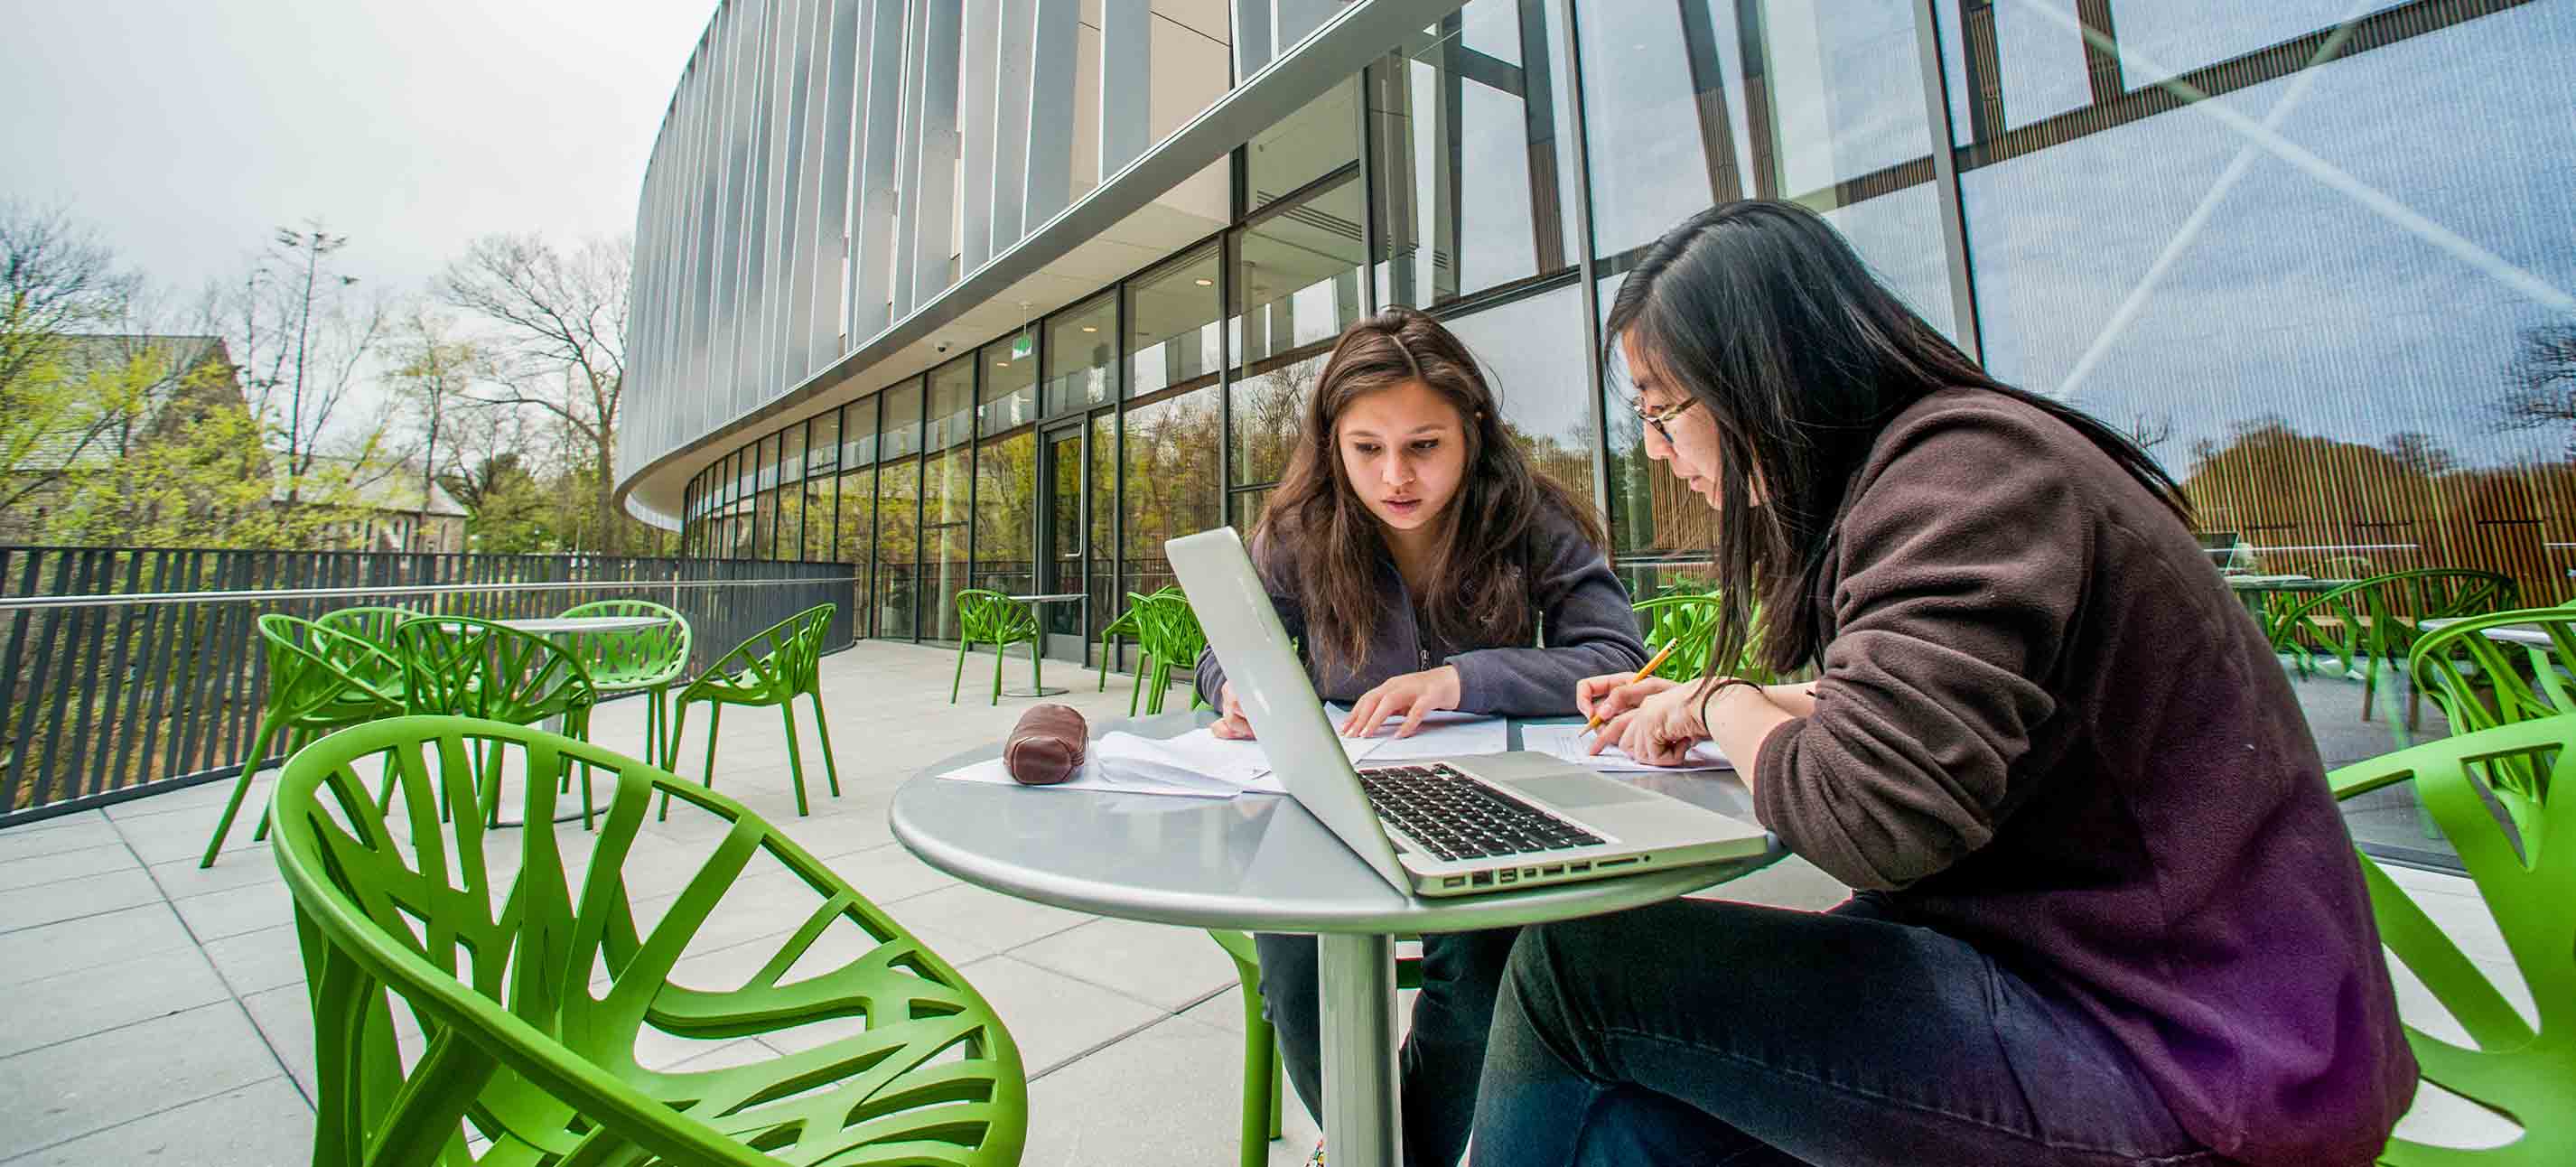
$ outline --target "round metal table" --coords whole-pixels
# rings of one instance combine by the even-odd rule
[[[1323,1002],[1326,1134],[1335,1164],[1398,1164],[1402,1159],[1397,1106],[1394,936],[1545,923],[1648,905],[1748,874],[1786,854],[1776,844],[1762,856],[1689,868],[1654,870],[1605,880],[1447,899],[1416,898],[1392,887],[1291,798],[1253,793],[1225,800],[1004,786],[942,779],[940,773],[998,756],[999,744],[935,762],[899,789],[889,812],[893,835],[924,862],[969,883],[1035,902],[1103,916],[1204,928],[1318,934]],[[1626,775],[1633,783],[1750,821],[1750,794],[1731,771]],[[1175,736],[1216,720],[1203,710],[1095,724],[1094,736],[1116,729],[1156,738]],[[1520,725],[1513,724],[1509,744],[1520,749]]]

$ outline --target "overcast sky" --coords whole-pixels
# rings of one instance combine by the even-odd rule
[[[538,231],[563,239],[631,231],[643,168],[670,94],[716,0],[0,0],[0,195],[67,206],[159,285],[190,297],[210,280],[236,279],[275,227],[317,217],[348,238],[343,267],[378,288],[417,289],[471,239],[487,233]]]

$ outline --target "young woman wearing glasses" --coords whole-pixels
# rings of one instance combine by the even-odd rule
[[[1771,669],[1820,668],[1812,687],[1769,688],[1718,676],[1680,685],[1607,675],[1582,682],[1580,704],[1611,716],[1601,738],[1653,762],[1710,739],[1738,764],[1761,821],[1791,849],[1857,891],[1826,914],[1696,901],[1523,930],[1495,1014],[1474,1136],[1477,1164],[2364,1163],[2377,1153],[2416,1085],[2356,859],[2284,671],[2191,537],[2181,490],[2143,450],[2076,409],[1999,383],[1883,287],[1823,219],[1796,204],[1743,201],[1696,215],[1655,244],[1620,289],[1606,326],[1649,421],[1645,449],[1721,514],[1714,560],[1726,598],[1714,661],[1754,641]]]

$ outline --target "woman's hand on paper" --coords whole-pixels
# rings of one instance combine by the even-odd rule
[[[1234,695],[1231,681],[1222,684],[1219,700],[1220,719],[1211,726],[1213,736],[1225,740],[1252,740],[1255,735]]]
[[[1401,716],[1405,719],[1393,736],[1399,738],[1411,737],[1430,713],[1457,708],[1462,696],[1462,682],[1456,666],[1444,665],[1437,668],[1393,677],[1367,692],[1354,702],[1350,716],[1337,728],[1344,737],[1375,736],[1387,720]]]

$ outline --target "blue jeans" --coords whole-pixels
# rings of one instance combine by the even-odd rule
[[[1474,1131],[1475,1167],[1626,1165],[2221,1164],[2184,1131],[2123,1048],[2091,1018],[1952,936],[1894,921],[1876,898],[1864,895],[1824,914],[1692,900],[1524,930],[1513,953],[1494,1019]]]
[[[1411,1027],[1399,1054],[1401,1116],[1406,1163],[1425,1167],[1455,1167],[1464,1151],[1475,1110],[1479,1075],[1485,1063],[1487,1034],[1500,984],[1518,929],[1423,936],[1422,985],[1414,1004]],[[1275,1027],[1289,1081],[1319,1122],[1323,1116],[1318,981],[1318,944],[1311,935],[1256,934],[1254,938],[1261,964],[1265,1015]]]

